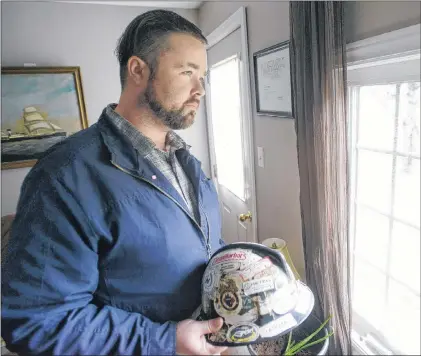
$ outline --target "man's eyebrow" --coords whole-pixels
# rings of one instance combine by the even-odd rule
[[[189,62],[188,61],[187,66],[197,70],[199,70],[200,67],[198,67],[200,66],[196,64],[191,62]]]
[[[196,70],[199,70],[200,68],[200,66],[194,63],[190,62],[189,61],[186,65],[186,66],[192,68]],[[209,70],[205,70],[207,71],[204,71],[203,75],[205,78],[208,74]],[[181,64],[177,65],[177,68],[183,68],[185,65]]]
[[[199,70],[200,68],[200,66],[194,63],[188,62],[187,65],[188,66],[194,69]],[[208,70],[205,70],[203,76],[206,77],[208,73]]]

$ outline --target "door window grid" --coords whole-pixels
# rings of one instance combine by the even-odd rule
[[[387,311],[394,302],[391,290],[397,286],[404,286],[418,303],[418,310],[412,310],[418,320],[418,325],[414,325],[416,338],[411,342],[419,343],[419,247],[415,252],[414,270],[418,271],[418,285],[414,287],[410,278],[406,278],[406,271],[397,275],[392,273],[393,261],[396,257],[395,250],[399,250],[395,240],[399,238],[394,232],[399,226],[413,229],[418,235],[418,247],[420,228],[419,215],[419,190],[415,193],[418,205],[415,209],[418,214],[412,214],[412,220],[405,216],[397,216],[396,208],[402,183],[398,176],[399,172],[418,169],[418,175],[415,179],[419,188],[419,164],[420,160],[419,149],[419,82],[392,83],[386,86],[351,86],[350,90],[351,146],[351,213],[352,281],[354,299],[360,304],[355,310],[362,317],[355,319],[364,320],[365,328],[383,340],[389,338],[385,336],[394,330],[387,330]],[[377,195],[383,203],[378,206],[369,199],[365,199],[370,189],[363,189],[365,176],[361,174],[364,156],[377,156],[379,161],[383,160],[390,170],[383,178],[386,183],[378,182],[379,186],[388,189],[388,197]],[[361,251],[358,245],[362,243],[357,240],[361,219],[360,210],[379,215],[388,220],[386,238],[382,246],[378,241],[370,246],[369,251]],[[367,308],[362,307],[360,298],[355,292],[361,281],[361,272],[356,274],[356,270],[364,271],[363,266],[370,266],[379,283],[377,291],[373,289],[374,303],[377,299],[377,304]],[[370,118],[383,119],[385,125],[392,129],[384,135],[376,135],[365,129],[366,123]],[[374,107],[376,102],[370,94],[370,89],[382,89],[386,89],[387,98],[386,107]],[[363,100],[373,102],[368,104],[371,108],[361,121]],[[399,349],[402,343],[409,342],[403,338],[400,342],[392,339],[392,343]],[[365,163],[365,171],[369,173],[370,167]],[[375,249],[379,258],[373,260]],[[377,190],[372,180],[371,189]],[[376,231],[372,231],[371,236],[376,235]],[[369,220],[365,225],[373,224]],[[373,287],[369,285],[364,287],[369,289]],[[407,256],[397,256],[402,259]],[[374,112],[383,110],[383,113]]]

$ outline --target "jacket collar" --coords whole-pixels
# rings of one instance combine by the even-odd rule
[[[105,107],[100,117],[97,124],[104,143],[111,156],[111,161],[132,173],[140,173],[139,161],[137,152],[127,137],[124,136],[119,130],[115,129],[109,121],[107,114],[107,110]]]
[[[105,115],[111,126],[125,136],[131,143],[139,153],[141,155],[146,158],[156,149],[155,143],[143,134],[127,120],[120,115],[115,110],[118,104],[112,103],[105,108]],[[178,134],[171,130],[167,132],[165,145],[167,151],[175,151],[181,148],[190,149],[190,148]]]
[[[112,164],[117,166],[130,174],[140,177],[149,181],[165,192],[173,197],[179,203],[187,209],[187,206],[176,190],[168,181],[162,173],[148,160],[138,152],[128,138],[110,123],[106,113],[106,109],[104,109],[98,121],[98,127],[104,143],[110,154],[110,159]],[[176,151],[177,158],[194,186],[196,192],[199,192],[199,181],[204,178],[201,168],[201,162],[189,153],[188,148],[182,148]],[[196,197],[200,200],[199,196]]]

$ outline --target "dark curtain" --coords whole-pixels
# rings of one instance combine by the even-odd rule
[[[291,1],[290,6],[290,24],[291,36],[290,51],[294,114],[296,121],[297,144],[300,181],[300,197],[302,221],[302,230],[306,268],[306,282],[315,294],[315,313],[322,321],[332,314],[331,326],[335,332],[330,340],[329,355],[351,355],[350,267],[348,231],[348,185],[347,119],[346,66],[346,45],[344,37],[344,22],[343,1]]]

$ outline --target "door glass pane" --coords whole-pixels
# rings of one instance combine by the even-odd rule
[[[420,223],[420,159],[397,157],[396,166],[395,200],[394,201],[394,216],[407,222],[419,227]]]
[[[391,257],[391,264],[390,269],[391,273],[397,280],[401,281],[419,293],[420,293],[420,230],[411,227],[395,221],[393,227]]]
[[[387,256],[389,236],[389,218],[383,215],[377,213],[369,209],[360,206],[357,208],[356,221],[356,227],[355,248],[358,255],[363,257],[371,263],[385,272],[387,267]]]
[[[383,321],[382,317],[384,313],[386,286],[386,275],[365,263],[357,258],[355,261],[355,266],[353,286],[353,309],[375,328],[379,330]]]
[[[420,155],[420,82],[413,82],[409,83],[405,83],[401,84],[400,89],[399,114],[398,147],[397,151],[402,153]]]
[[[364,86],[360,88],[359,105],[358,140],[358,144],[364,147],[393,151],[395,114],[396,102],[396,85],[392,84],[386,85]]]
[[[245,201],[245,187],[242,134],[242,119],[240,92],[239,61],[237,57],[216,65],[210,69],[210,86],[212,123],[217,167],[217,175],[218,183],[222,185],[228,189],[240,199]]]
[[[392,280],[391,279],[388,294],[388,303],[385,315],[385,321],[383,331],[384,335],[393,347],[401,352],[405,355],[420,355],[420,297],[411,292],[408,288]]]
[[[390,214],[392,180],[392,155],[390,154],[372,152],[364,150],[359,150],[358,156],[357,199],[359,202],[364,203],[386,214]]]

